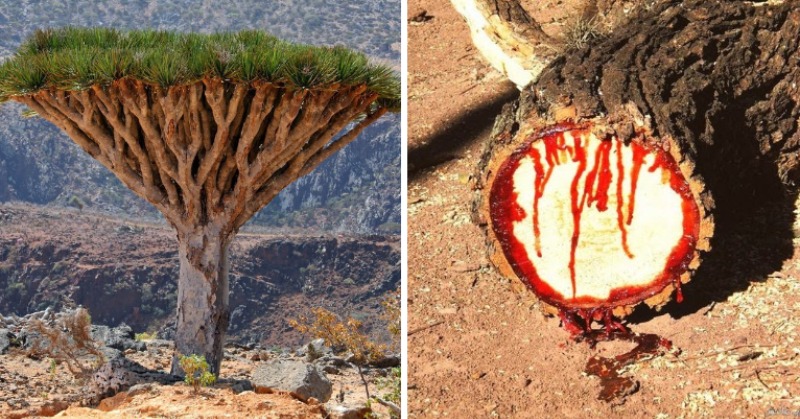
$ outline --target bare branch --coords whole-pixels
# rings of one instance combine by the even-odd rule
[[[398,417],[401,415],[401,411],[400,407],[393,403],[389,401],[383,399],[379,397],[373,397],[373,400],[375,400],[380,404],[388,408]]]
[[[229,102],[225,99],[224,90],[224,85],[221,80],[215,79],[203,79],[206,86],[206,99],[210,106],[217,129],[216,133],[212,142],[211,148],[203,160],[197,174],[197,184],[205,184],[211,172],[216,170],[222,159],[222,155],[229,143],[231,133],[230,129],[232,123],[236,117],[242,104],[245,94],[249,88],[246,84],[237,84],[232,97]]]
[[[541,27],[521,6],[518,0],[450,0],[454,7],[465,19],[471,33],[473,42],[490,64],[516,84],[520,90],[536,79],[552,58],[556,49],[556,42],[542,31]]]
[[[121,102],[129,112],[136,117],[144,137],[146,147],[156,165],[163,186],[166,191],[171,207],[177,209],[182,205],[175,183],[178,176],[176,172],[176,162],[168,157],[166,149],[161,136],[161,132],[148,104],[148,93],[141,81],[122,80],[115,84],[119,89]]]
[[[366,127],[374,122],[387,112],[387,108],[381,108],[376,111],[365,118],[350,131],[309,158],[303,167],[300,172],[300,177],[304,176],[312,171],[325,160],[354,140]]]
[[[124,122],[119,118],[120,108],[118,103],[110,98],[103,89],[98,86],[94,86],[93,91],[95,96],[98,100],[96,103],[99,110],[114,130],[115,136],[115,146],[122,149],[122,145],[118,143],[117,137],[123,139],[125,144],[138,160],[138,167],[140,168],[144,185],[148,188],[154,188],[153,172],[149,157],[139,144],[138,139],[134,137],[135,134],[129,121]]]
[[[220,79],[208,78],[194,84],[164,88],[133,79],[118,80],[107,87],[93,86],[85,91],[42,91],[33,96],[17,98],[68,133],[81,147],[115,173],[132,190],[155,205],[173,225],[193,228],[215,220],[234,231],[291,182],[309,172],[357,137],[362,130],[387,112],[383,107],[368,113],[378,95],[362,85],[345,87],[334,85],[319,90],[301,89],[291,90],[265,82],[231,84]],[[336,135],[364,113],[366,118],[356,123],[349,132],[334,140]]]
[[[237,215],[233,222],[236,228],[240,227],[259,210],[273,199],[278,193],[295,180],[310,173],[326,159],[354,140],[363,129],[375,121],[387,112],[387,108],[379,108],[360,122],[348,132],[330,144],[328,144],[329,138],[339,132],[346,124],[338,123],[332,124],[324,135],[318,137],[312,147],[304,150],[295,156],[283,171],[264,182],[256,182],[257,191],[252,197],[248,196],[243,212]],[[375,97],[371,96],[363,99],[363,103],[357,108],[362,110],[373,102]]]

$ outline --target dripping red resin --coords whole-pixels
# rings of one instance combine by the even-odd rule
[[[593,156],[589,156],[581,137],[590,135],[591,126],[566,123],[550,127],[530,137],[500,165],[490,192],[490,215],[494,232],[512,269],[546,302],[562,309],[610,308],[638,303],[662,290],[671,283],[677,290],[677,301],[681,301],[680,277],[692,260],[699,231],[699,212],[688,184],[671,156],[662,150],[644,146],[641,137],[631,142],[632,168],[630,179],[630,193],[627,200],[627,218],[624,213],[624,199],[617,199],[616,212],[621,244],[627,257],[632,258],[636,255],[629,247],[627,241],[627,226],[631,226],[636,203],[636,191],[640,170],[652,172],[662,168],[669,175],[669,186],[682,197],[683,226],[684,234],[671,251],[662,273],[649,284],[612,289],[607,300],[575,295],[576,286],[575,256],[580,238],[581,216],[585,208],[593,206],[600,212],[608,209],[609,190],[614,182],[609,155],[613,152],[617,157],[616,195],[621,198],[625,179],[622,161],[622,142],[608,138],[602,141]],[[531,210],[536,253],[541,257],[539,204],[554,166],[569,161],[578,164],[570,189],[573,232],[570,242],[570,255],[569,266],[573,295],[565,296],[556,291],[538,276],[535,265],[529,260],[525,247],[513,234],[514,223],[521,222]],[[532,208],[522,208],[517,202],[517,194],[514,190],[513,175],[525,157],[532,159],[536,173],[533,183],[534,198]],[[655,156],[654,163],[645,169],[644,160],[649,153]],[[568,132],[574,138],[574,145],[567,145],[563,135]],[[539,150],[533,146],[540,140],[544,147],[544,162]],[[585,172],[586,180],[581,191],[579,181]]]

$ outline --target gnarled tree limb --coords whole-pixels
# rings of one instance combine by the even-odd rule
[[[522,89],[536,79],[546,66],[555,56],[558,49],[558,43],[542,31],[541,27],[524,9],[517,0],[450,0],[454,7],[464,18],[470,29],[473,42],[490,64]]]

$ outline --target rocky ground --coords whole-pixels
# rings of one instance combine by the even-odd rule
[[[232,321],[229,342],[237,346],[226,347],[220,382],[196,395],[181,382],[171,385],[152,383],[98,405],[84,406],[91,394],[86,389],[87,380],[75,379],[63,364],[54,367],[50,356],[29,357],[20,334],[20,318],[49,315],[80,306],[88,309],[95,324],[115,326],[126,323],[127,346],[105,351],[111,360],[121,351],[126,358],[154,371],[169,371],[172,351],[170,336],[174,314],[177,255],[172,231],[159,222],[115,218],[75,208],[50,208],[17,203],[0,204],[0,417],[21,417],[58,414],[69,417],[93,417],[103,414],[103,408],[123,417],[318,417],[363,407],[366,400],[359,376],[351,366],[331,354],[317,362],[313,368],[330,379],[330,393],[316,398],[328,403],[302,402],[275,383],[253,387],[259,369],[277,361],[306,365],[293,349],[309,339],[290,327],[287,321],[307,313],[311,307],[323,307],[342,316],[350,316],[363,320],[368,334],[379,340],[389,341],[385,322],[380,319],[384,297],[399,286],[399,239],[391,236],[359,236],[277,233],[259,228],[246,228],[232,245],[231,294]],[[374,393],[391,372],[388,368],[372,368],[366,373]],[[94,326],[108,346],[118,346],[107,341],[109,326]],[[135,333],[146,333],[141,338],[159,337],[141,342],[130,340]],[[375,407],[384,417],[389,414],[381,407]]]
[[[48,416],[67,417],[194,417],[212,418],[233,417],[294,418],[361,417],[366,400],[361,380],[353,367],[317,341],[317,349],[321,357],[311,362],[305,354],[305,346],[293,352],[271,351],[259,348],[226,347],[220,382],[194,393],[192,387],[180,381],[168,384],[176,379],[168,374],[172,352],[172,343],[164,340],[135,340],[130,328],[93,327],[92,335],[105,355],[106,364],[90,378],[78,378],[69,373],[65,364],[56,364],[50,356],[33,356],[30,350],[36,338],[29,325],[32,318],[42,318],[49,325],[64,313],[40,312],[21,319],[11,316],[0,316],[0,417],[15,418]],[[389,390],[383,386],[391,375],[390,366],[366,368],[366,376],[373,394],[384,395]],[[143,372],[135,376],[109,372],[110,365],[135,363]],[[124,377],[122,387],[111,390],[109,377]],[[381,406],[372,406],[378,417],[388,417],[388,412]],[[79,359],[86,367],[95,359],[90,356],[83,356]],[[389,364],[399,363],[398,358],[387,358]]]
[[[467,27],[448,2],[410,0],[409,49],[409,178],[408,195],[409,377],[408,388],[410,417],[658,417],[753,417],[797,415],[800,410],[800,322],[800,226],[795,196],[779,202],[763,202],[757,211],[742,220],[703,271],[685,287],[683,304],[670,303],[662,312],[639,310],[629,319],[633,331],[659,334],[673,342],[673,351],[635,363],[623,373],[639,383],[635,392],[610,404],[599,400],[600,381],[584,372],[587,360],[594,355],[613,356],[632,348],[630,344],[614,342],[591,347],[571,341],[557,319],[545,317],[535,297],[496,273],[487,259],[483,232],[470,221],[473,194],[471,178],[500,107],[517,96],[514,86],[485,64],[471,43]],[[533,13],[548,33],[559,36],[568,26],[583,2],[568,0],[532,1]],[[621,15],[642,1],[599,1],[600,6],[614,5]]]

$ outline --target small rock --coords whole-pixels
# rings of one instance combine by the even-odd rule
[[[325,373],[330,374],[339,375],[341,374],[341,370],[339,368],[329,365],[325,365],[327,366],[322,367],[322,369]]]
[[[142,365],[123,357],[113,359],[102,366],[94,374],[84,390],[88,397],[90,402],[96,403],[103,399],[124,391],[138,384],[147,383],[152,383],[171,384],[181,380],[181,378],[176,376],[158,371],[149,370]]]
[[[123,323],[117,327],[111,328],[107,326],[97,325],[93,325],[91,330],[92,338],[105,346],[123,351],[130,349],[137,351],[144,351],[146,347],[145,343],[140,341],[136,341],[133,331],[130,327]]]
[[[340,357],[331,357],[328,362],[328,366],[329,365],[337,367],[342,367],[347,366],[347,361],[344,359]]]
[[[329,410],[329,418],[334,419],[363,419],[367,417],[372,412],[370,408],[364,406],[358,407],[336,406]]]
[[[271,353],[267,351],[260,351],[258,355],[260,360],[263,361],[269,360],[271,357]]]
[[[174,345],[172,341],[163,339],[154,339],[147,341],[146,346],[150,348],[170,348]]]
[[[316,339],[309,342],[309,343],[299,347],[295,352],[296,356],[300,357],[304,357],[308,355],[309,349],[309,345],[313,346],[315,352],[319,355],[329,355],[333,353],[332,349],[326,346],[324,339]]]
[[[390,368],[399,367],[401,364],[401,359],[399,355],[387,355],[370,363],[369,365],[378,368]]]
[[[233,393],[238,394],[247,391],[252,391],[254,388],[253,384],[248,380],[227,380],[224,382],[219,383],[222,384],[227,384]]]
[[[26,400],[22,399],[8,399],[7,402],[8,406],[14,409],[17,409],[29,407],[30,405]]]

